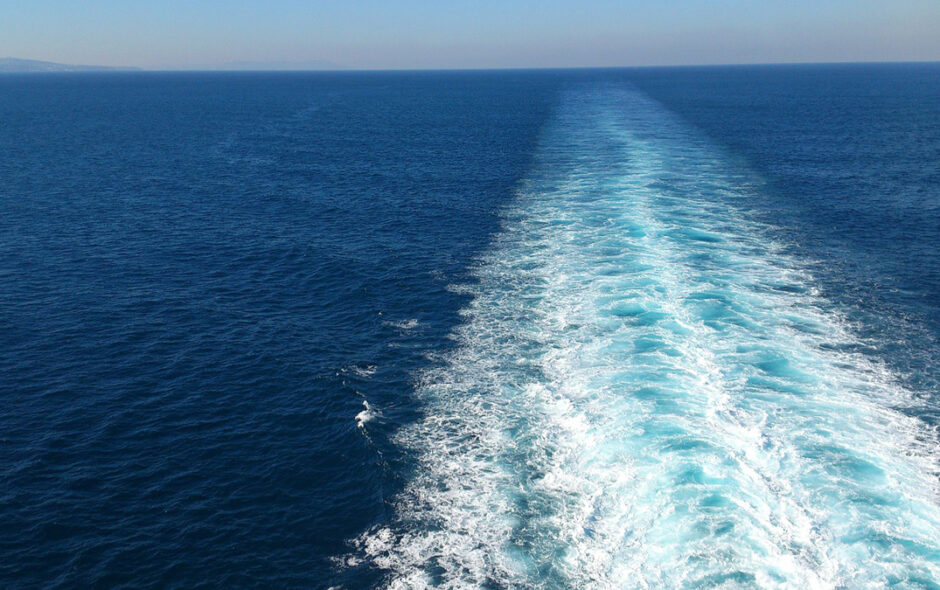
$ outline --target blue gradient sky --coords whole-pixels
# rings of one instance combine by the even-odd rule
[[[254,62],[247,67],[305,67],[329,63],[353,69],[612,66],[774,62],[940,60],[940,0],[668,0],[650,1],[630,0],[532,1],[528,0],[382,1],[219,0],[142,2],[111,0],[0,0],[0,55],[72,63],[137,66],[161,69],[223,68],[235,62]]]

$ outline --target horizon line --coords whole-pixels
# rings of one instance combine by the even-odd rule
[[[605,66],[517,66],[437,68],[433,67],[423,68],[370,68],[366,67],[308,68],[235,69],[211,68],[149,68],[137,66],[107,66],[66,64],[59,62],[43,62],[57,65],[82,68],[107,68],[100,70],[7,71],[0,74],[124,74],[159,73],[330,73],[457,72],[539,71],[619,70],[640,69],[735,67],[774,66],[874,65],[915,65],[940,64],[940,59],[927,59],[925,60],[811,61],[748,62],[625,65]],[[44,61],[25,58],[15,58],[30,61]]]

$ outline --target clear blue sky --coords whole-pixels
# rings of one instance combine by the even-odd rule
[[[541,0],[396,0],[188,0],[137,1],[133,0],[0,0],[0,55],[72,63],[174,69],[217,67],[233,62],[302,66],[330,62],[344,68],[455,68],[607,66],[832,61],[940,60],[940,0]]]

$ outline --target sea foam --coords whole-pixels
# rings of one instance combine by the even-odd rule
[[[811,274],[746,213],[748,197],[761,189],[746,169],[659,105],[630,87],[587,86],[568,90],[543,134],[532,172],[504,214],[502,230],[479,262],[455,348],[440,365],[420,375],[417,390],[426,417],[400,431],[395,441],[417,459],[416,476],[396,500],[394,521],[358,537],[348,563],[364,561],[386,572],[389,587],[648,588],[671,587],[935,587],[940,581],[940,520],[935,433],[901,410],[913,399],[876,360],[866,357],[836,308],[817,294]]]

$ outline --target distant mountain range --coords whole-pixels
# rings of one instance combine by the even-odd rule
[[[282,61],[245,61],[198,65],[190,65],[183,69],[189,70],[224,71],[293,71],[331,70],[342,69],[340,65],[333,62],[313,60],[292,62]],[[37,60],[7,57],[0,59],[0,73],[53,72],[95,72],[118,71],[140,71],[142,68],[64,64]]]
[[[8,58],[0,58],[0,73],[48,72],[73,72],[116,71],[128,71],[137,70],[140,68],[124,67],[96,66],[63,64],[36,60],[7,57]]]

